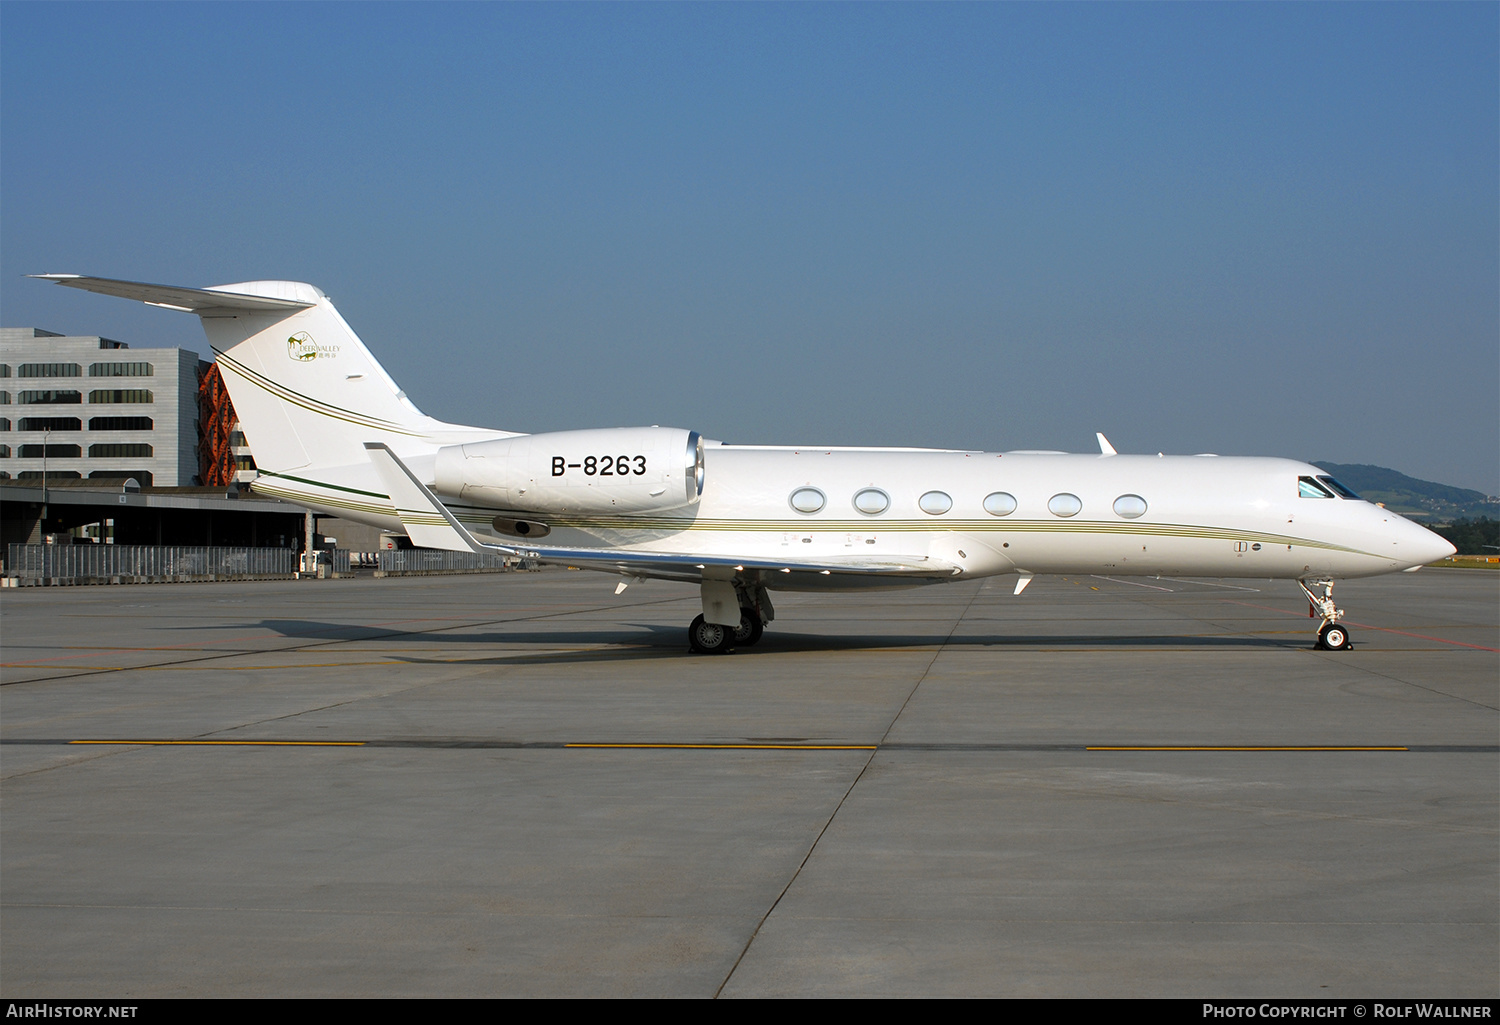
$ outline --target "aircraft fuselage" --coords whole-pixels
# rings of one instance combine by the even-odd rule
[[[636,552],[733,553],[770,561],[934,563],[951,567],[950,576],[985,576],[1005,573],[1155,575],[1280,578],[1352,578],[1408,569],[1448,554],[1446,542],[1404,517],[1359,499],[1299,496],[1299,479],[1323,474],[1307,463],[1271,458],[1018,453],[705,445],[703,496],[694,506],[658,513],[545,513],[440,496],[469,529],[515,544],[491,528],[497,515],[546,521],[550,546]],[[254,485],[256,490],[401,532],[401,522],[377,507],[350,510],[347,494],[268,474]],[[923,579],[794,573],[763,576],[771,589],[823,589],[916,584]],[[799,490],[822,496],[820,508],[800,512],[792,503]],[[676,569],[658,575],[683,579]]]
[[[1322,618],[1318,644],[1337,651],[1350,646],[1331,593],[1334,580],[1411,569],[1453,553],[1453,545],[1411,521],[1360,499],[1313,465],[1278,458],[1118,455],[1100,435],[1101,454],[746,446],[706,442],[695,431],[656,427],[581,430],[525,435],[446,423],[425,415],[412,404],[319,289],[302,282],[257,281],[206,289],[56,274],[50,281],[199,314],[261,472],[255,491],[406,535],[415,546],[504,554],[635,577],[689,581],[702,588],[703,612],[688,629],[692,650],[717,652],[754,644],[773,615],[767,591],[906,586],[1012,573],[1019,593],[1034,574],[1161,575],[1295,579]]]

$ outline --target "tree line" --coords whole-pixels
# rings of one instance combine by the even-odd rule
[[[1429,528],[1456,546],[1458,554],[1500,556],[1500,521],[1487,517],[1475,519],[1459,519],[1448,525],[1434,525]]]

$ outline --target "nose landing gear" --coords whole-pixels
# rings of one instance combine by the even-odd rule
[[[1334,582],[1330,579],[1313,581],[1313,586],[1321,589],[1321,595],[1314,592],[1305,581],[1298,580],[1298,584],[1307,596],[1310,603],[1310,614],[1315,610],[1324,620],[1319,628],[1315,649],[1337,651],[1349,650],[1353,646],[1347,629],[1337,623],[1345,613],[1335,605],[1331,597]]]
[[[1347,650],[1352,647],[1347,630],[1340,625],[1329,623],[1320,628],[1318,638],[1318,646],[1326,650],[1338,651]]]

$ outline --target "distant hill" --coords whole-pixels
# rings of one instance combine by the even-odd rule
[[[1482,517],[1500,518],[1500,503],[1477,491],[1418,479],[1388,468],[1365,464],[1343,464],[1312,459],[1313,464],[1324,469],[1368,501],[1381,503],[1398,513],[1432,523],[1443,523],[1462,518],[1475,519]]]

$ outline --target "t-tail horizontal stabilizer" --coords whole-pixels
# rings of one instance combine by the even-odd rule
[[[291,314],[317,304],[309,301],[244,293],[224,289],[204,289],[92,277],[72,274],[36,274],[29,277],[52,281],[58,284],[101,294],[136,300],[155,306],[208,316],[223,316],[239,312]],[[267,285],[283,283],[260,282]]]
[[[420,547],[481,553],[517,554],[513,549],[481,542],[450,513],[384,443],[369,442],[364,445],[371,460],[385,485],[396,512],[412,543]]]

